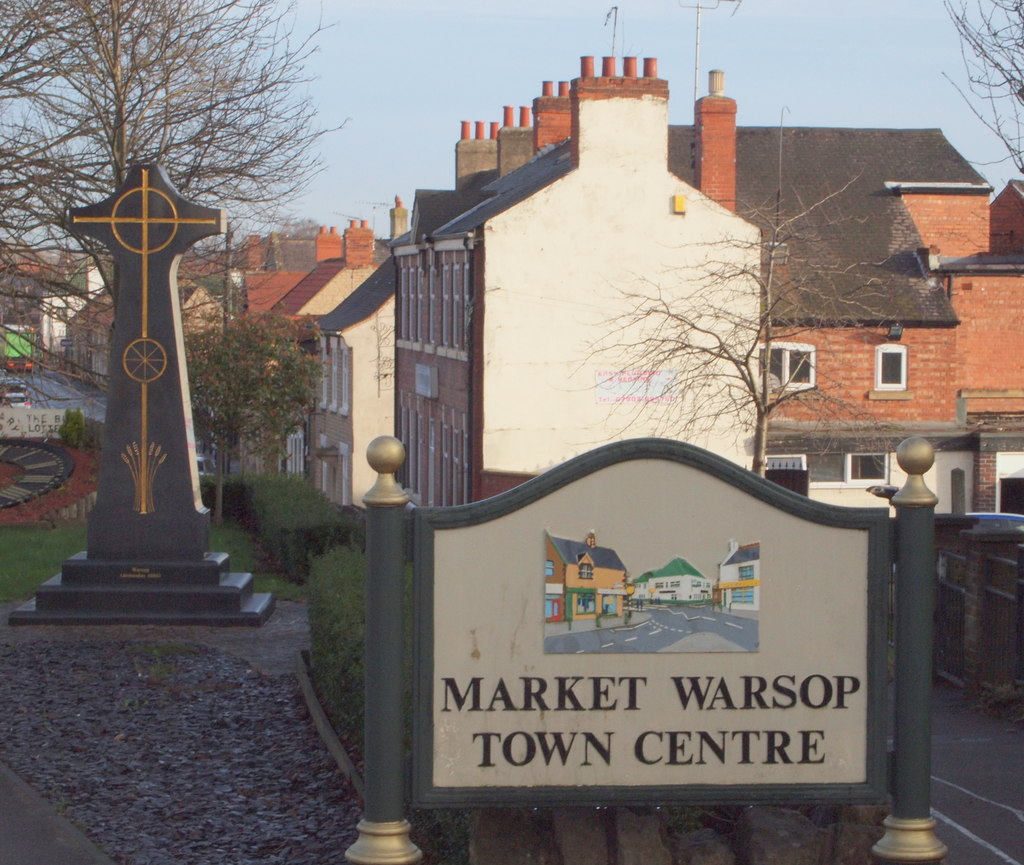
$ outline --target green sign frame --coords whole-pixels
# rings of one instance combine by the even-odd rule
[[[886,799],[887,671],[887,592],[892,562],[888,508],[847,508],[811,501],[695,446],[664,439],[636,439],[610,444],[581,455],[500,496],[472,504],[446,508],[417,508],[414,513],[414,660],[411,799],[416,807],[749,803],[873,803]],[[709,583],[708,598],[681,597],[668,579],[641,587],[639,568],[658,566],[699,543],[715,513],[737,514],[737,526],[763,526],[770,537],[764,612],[753,599],[762,582],[731,580],[730,561],[760,555],[759,544],[728,542],[715,575],[686,582],[698,588]],[[515,631],[511,649],[497,617],[494,629],[474,627],[472,653],[461,627],[452,581],[476,579],[491,592],[506,584],[527,599],[528,629]],[[597,647],[594,636],[630,628],[656,635],[672,614],[685,624],[699,615],[758,635],[746,646],[708,630],[663,647],[652,641],[640,652],[612,642]],[[817,642],[802,645],[786,625],[781,588],[772,599],[770,582],[838,579],[845,607],[825,612],[826,625],[812,625],[817,592],[800,590],[795,615],[804,619]],[[590,635],[559,616],[557,598],[571,596],[570,580],[603,578],[617,628],[604,630],[599,602]],[[486,732],[491,720],[543,727],[552,717],[587,716],[604,725],[600,733]],[[799,575],[800,562],[829,561],[820,537],[846,539],[863,558],[851,563],[836,549],[837,572],[854,578],[833,578],[831,569]],[[537,547],[529,536],[506,538],[493,551],[478,542],[536,511],[559,525],[537,525]],[[622,512],[652,528],[649,561],[629,546],[639,533],[622,526]],[[531,562],[536,557],[536,573],[552,574],[548,608],[541,588],[516,560]],[[775,731],[791,697],[805,730]],[[824,756],[842,740],[856,757],[832,768]],[[636,675],[586,675],[605,664],[632,664]],[[619,515],[593,530],[605,511],[594,492],[610,482],[606,509]],[[711,732],[668,731],[699,715]],[[663,528],[678,518],[664,502],[682,500],[677,538]],[[848,661],[856,674],[832,674],[829,657],[838,650],[836,669]],[[477,669],[497,670],[515,652],[508,676],[498,679]],[[601,539],[617,530],[624,561]],[[740,718],[744,728],[715,728],[721,718]],[[582,764],[564,760],[571,745],[583,754]],[[535,773],[539,781],[509,781],[518,772]],[[542,632],[544,648],[518,636]],[[827,730],[832,717],[842,718],[841,735]],[[558,589],[558,568],[573,572]],[[641,724],[619,735],[618,722]],[[577,541],[556,536],[571,530],[584,539]],[[543,560],[542,537],[554,562]],[[458,608],[476,615],[472,600]],[[448,737],[462,737],[450,753]],[[676,674],[658,678],[662,666]],[[759,670],[761,662],[783,666]],[[628,486],[636,476],[640,493]],[[841,632],[850,621],[850,640]]]

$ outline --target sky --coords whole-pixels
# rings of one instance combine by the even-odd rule
[[[454,152],[462,121],[501,121],[503,106],[530,106],[545,82],[578,78],[581,56],[616,56],[657,57],[659,76],[669,82],[671,124],[692,124],[696,57],[697,0],[467,0],[298,0],[299,25],[308,27],[320,17],[328,26],[307,69],[317,79],[308,86],[323,128],[342,126],[321,140],[325,170],[293,208],[292,216],[342,228],[352,219],[367,219],[381,237],[389,232],[388,209],[399,195],[411,209],[416,189],[451,189],[454,184]],[[1015,174],[1002,145],[975,115],[957,88],[966,81],[959,39],[941,0],[738,0],[702,0],[698,95],[706,95],[709,69],[725,70],[725,92],[738,102],[738,124],[756,126],[824,126],[874,128],[941,128],[952,145],[998,190]]]

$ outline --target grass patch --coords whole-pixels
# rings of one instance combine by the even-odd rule
[[[0,529],[0,602],[10,602],[27,600],[33,595],[37,586],[59,573],[62,561],[85,549],[85,527],[75,527],[52,529],[22,528],[5,526]]]
[[[29,600],[40,584],[60,572],[62,561],[86,549],[86,529],[80,526],[54,529],[4,527],[0,528],[0,603]],[[211,527],[211,546],[213,550],[229,553],[231,570],[237,572],[249,572],[255,575],[255,592],[273,592],[281,600],[305,600],[305,588],[261,567],[261,559],[258,550],[249,534],[237,524],[226,524],[219,527]]]

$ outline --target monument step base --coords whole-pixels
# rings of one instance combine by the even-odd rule
[[[64,585],[120,584],[130,581],[148,585],[158,583],[163,584],[218,585],[224,576],[229,573],[229,554],[221,552],[210,552],[201,560],[165,560],[141,562],[89,558],[86,552],[80,552],[63,561],[61,572]]]
[[[252,593],[253,575],[246,573],[225,574],[218,586],[165,584],[147,585],[64,585],[59,574],[38,588],[35,598],[13,611],[7,620],[10,625],[37,624],[145,624],[233,626],[239,625],[260,626],[269,618],[274,608],[274,597],[267,593]]]

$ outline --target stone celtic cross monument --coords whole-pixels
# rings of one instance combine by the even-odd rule
[[[274,608],[271,595],[253,595],[251,574],[229,574],[227,554],[209,552],[209,516],[200,499],[176,275],[181,255],[200,238],[224,232],[225,212],[193,204],[180,196],[159,164],[132,166],[122,187],[104,201],[69,211],[69,230],[104,242],[114,259],[119,285],[110,355],[108,399],[96,504],[88,519],[87,551],[65,561],[61,574],[41,586],[34,600],[11,615],[10,623],[111,622],[261,624]]]

